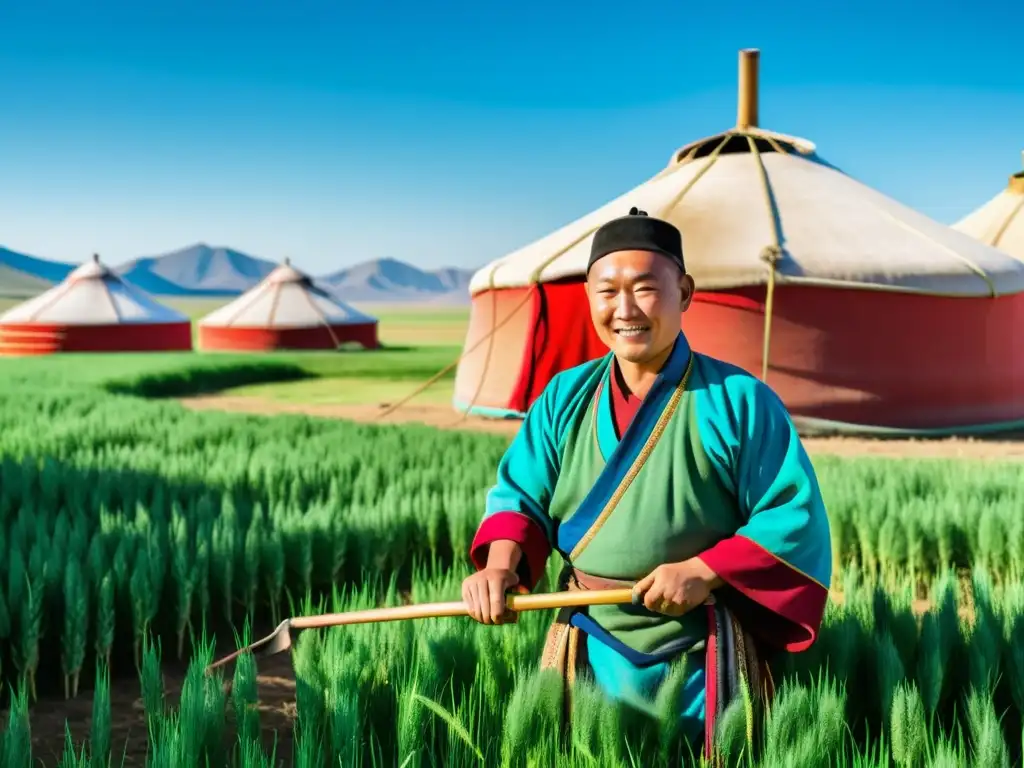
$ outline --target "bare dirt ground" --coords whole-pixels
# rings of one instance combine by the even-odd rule
[[[212,395],[185,398],[178,400],[186,407],[197,410],[219,410],[266,415],[290,413],[384,424],[421,423],[440,428],[465,429],[512,436],[517,432],[520,422],[513,420],[506,421],[463,416],[453,411],[449,405],[408,403],[382,418],[382,414],[389,404],[342,405],[290,403],[256,397],[225,395]],[[810,453],[846,456],[870,456],[900,458],[933,458],[1007,459],[1024,460],[1024,435],[996,440],[956,438],[924,440],[836,437],[807,437],[804,442]]]
[[[258,660],[258,692],[260,723],[265,752],[269,756],[276,749],[274,765],[279,766],[292,766],[292,728],[295,718],[295,680],[290,653]],[[76,698],[67,701],[61,696],[45,696],[30,704],[29,715],[32,736],[33,764],[53,768],[59,765],[64,747],[66,722],[78,752],[84,743],[88,743],[92,719],[93,690],[91,685],[80,690]],[[111,679],[110,692],[111,716],[111,766],[140,767],[147,765],[148,737],[138,678]],[[165,707],[177,709],[186,670],[185,665],[167,662],[163,665]],[[235,741],[234,718],[228,702],[228,738]],[[226,677],[229,681],[233,667],[229,667]],[[6,723],[6,710],[2,717]]]
[[[475,417],[464,417],[452,409],[449,405],[408,403],[382,418],[382,414],[390,403],[349,405],[293,403],[266,398],[230,395],[210,395],[182,398],[178,401],[188,408],[196,410],[220,410],[271,416],[284,413],[299,414],[325,418],[335,418],[370,423],[389,424],[420,423],[435,427],[481,431],[512,436],[517,432],[520,422],[516,420],[498,420]]]

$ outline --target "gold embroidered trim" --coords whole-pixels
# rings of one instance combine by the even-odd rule
[[[627,473],[605,506],[598,518],[572,551],[569,557],[570,561],[575,560],[589,544],[597,533],[601,529],[652,452],[675,412],[688,383],[692,369],[695,355],[691,352],[685,373],[676,387],[668,403],[659,418],[651,434]],[[595,411],[595,425],[597,415]]]

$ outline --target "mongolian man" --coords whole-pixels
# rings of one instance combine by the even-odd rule
[[[470,555],[478,571],[463,582],[462,593],[474,619],[488,625],[514,621],[504,604],[509,589],[532,590],[543,575],[552,549],[565,560],[559,589],[634,588],[638,604],[562,610],[550,630],[541,665],[561,671],[568,684],[585,672],[608,697],[649,712],[675,663],[686,655],[687,678],[680,686],[678,712],[683,730],[711,756],[717,719],[744,684],[756,703],[773,691],[764,654],[802,651],[815,642],[827,600],[832,561],[829,523],[813,467],[784,405],[767,385],[735,366],[693,351],[680,327],[680,315],[690,307],[695,282],[685,269],[680,232],[673,225],[634,209],[595,232],[585,283],[593,325],[610,353],[556,375],[531,407],[499,466]]]

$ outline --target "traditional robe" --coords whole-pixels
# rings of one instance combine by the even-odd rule
[[[612,354],[557,374],[531,408],[502,461],[469,555],[478,568],[484,567],[489,543],[508,538],[521,544],[520,583],[531,589],[541,577],[552,549],[583,576],[632,584],[662,564],[700,557],[727,585],[715,592],[713,604],[673,619],[636,606],[603,606],[563,612],[555,626],[585,635],[582,652],[598,685],[611,697],[649,711],[673,661],[689,651],[691,664],[678,707],[685,728],[705,735],[705,749],[711,750],[714,722],[739,677],[754,670],[724,669],[723,647],[752,654],[754,645],[770,650],[800,651],[814,643],[826,605],[832,563],[829,525],[814,470],[783,404],[764,383],[733,365],[693,352],[681,332],[669,358],[643,401],[622,390]],[[575,646],[568,652],[575,667]]]

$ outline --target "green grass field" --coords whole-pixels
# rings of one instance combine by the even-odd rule
[[[452,600],[469,568],[466,553],[508,437],[285,415],[276,418],[186,409],[167,398],[217,392],[307,404],[351,405],[399,399],[458,357],[469,311],[449,308],[379,307],[384,350],[304,353],[85,355],[0,359],[0,699],[7,710],[0,765],[14,767],[140,765],[297,766],[602,766],[679,765],[684,748],[672,716],[638,717],[583,684],[573,702],[574,738],[558,735],[559,689],[535,670],[549,616],[531,614],[512,627],[485,628],[454,619],[305,632],[297,637],[293,669],[246,657],[225,679],[203,675],[206,661],[233,648],[242,632],[261,633],[286,615],[417,601]],[[761,741],[748,737],[742,708],[729,714],[723,738],[736,766],[1019,766],[1024,726],[1024,492],[1018,463],[814,457],[834,536],[832,598],[817,646],[777,663],[780,692]],[[418,401],[449,403],[454,370]],[[179,306],[196,318],[213,305],[188,302]]]
[[[416,427],[380,426],[288,415],[273,418],[191,410],[147,396],[184,395],[230,385],[255,390],[274,377],[305,376],[318,367],[330,377],[294,381],[312,399],[322,385],[378,386],[383,357],[346,353],[332,356],[141,356],[75,357],[2,362],[0,383],[0,698],[8,708],[2,765],[91,766],[123,765],[312,766],[604,766],[677,765],[684,748],[671,715],[641,718],[582,685],[572,702],[576,738],[563,740],[556,729],[561,694],[535,667],[550,615],[530,614],[514,627],[484,628],[456,618],[300,633],[292,667],[248,657],[224,678],[202,674],[207,661],[232,649],[247,625],[258,635],[288,614],[457,599],[460,580],[469,572],[466,553],[508,437]],[[834,591],[818,645],[806,653],[780,659],[775,674],[781,688],[762,743],[748,740],[742,708],[731,712],[723,738],[733,754],[757,746],[760,758],[729,761],[736,766],[1006,766],[1020,763],[1024,703],[1024,489],[1015,463],[814,458],[833,529]],[[390,359],[399,381],[443,347]],[[543,591],[560,564],[553,558]]]
[[[384,349],[372,351],[355,350],[320,352],[230,353],[107,354],[65,355],[49,358],[0,358],[0,375],[8,380],[45,381],[55,386],[71,382],[106,382],[134,381],[147,376],[161,377],[165,371],[219,369],[245,362],[250,366],[245,373],[212,383],[209,391],[220,391],[228,395],[256,397],[290,403],[308,403],[320,405],[356,405],[399,399],[457,359],[464,343],[469,314],[468,307],[393,305],[357,305],[358,309],[379,318],[379,335]],[[223,304],[224,300],[194,299],[170,299],[166,303],[196,321]],[[417,403],[451,403],[454,371],[415,398]],[[190,385],[168,389],[166,394],[179,394]],[[0,299],[0,311],[13,304],[17,301]]]

